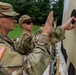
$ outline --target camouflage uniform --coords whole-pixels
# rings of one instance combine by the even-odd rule
[[[39,41],[36,46],[33,50],[32,54],[31,52],[26,58],[26,56],[22,56],[16,52],[15,51],[13,47],[11,46],[10,41],[11,40],[7,40],[9,39],[1,34],[0,39],[0,49],[1,47],[5,47],[5,49],[6,49],[1,59],[0,60],[0,70],[6,74],[7,75],[14,75],[12,74],[17,75],[23,75],[21,74],[26,75],[42,75],[42,74],[46,68],[48,64],[49,64],[51,60],[50,61],[51,57],[50,55],[52,55],[48,53],[50,53],[50,45],[49,38],[47,36],[43,35],[43,37],[41,34]]]
[[[65,39],[64,33],[65,33],[63,29],[59,26],[59,27],[54,28],[54,29],[50,36],[50,40],[52,45],[56,44],[57,43],[61,40],[61,42],[64,38]]]
[[[23,33],[19,39],[17,43],[17,46],[15,43],[16,47],[16,51],[23,55],[28,55],[31,51],[32,53],[32,51],[34,47],[34,41],[32,41],[32,35],[30,36],[26,33],[24,31]]]
[[[33,35],[28,35],[27,33],[23,32],[23,34],[19,37],[18,41],[16,40],[14,41],[15,47],[17,52],[23,55],[27,55],[31,52],[32,52],[33,49],[37,43],[38,40],[40,35],[42,34],[40,32],[32,34]]]
[[[28,55],[31,51],[32,53],[32,51],[36,44],[41,34],[41,32],[39,31],[35,33],[31,36],[30,36],[24,32],[21,37],[20,36],[18,43],[17,41],[16,50],[17,52],[23,55]],[[57,27],[57,29],[56,27],[50,36],[50,42],[52,45],[58,42],[59,41],[64,39],[63,34],[62,36],[63,30],[60,28],[62,27]]]

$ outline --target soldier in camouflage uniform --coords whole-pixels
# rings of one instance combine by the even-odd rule
[[[17,43],[16,47],[16,51],[23,55],[28,55],[31,51],[32,53],[32,51],[35,46],[33,39],[33,37],[36,37],[32,34],[31,30],[32,32],[33,27],[33,23],[31,22],[35,19],[27,15],[22,15],[19,19],[19,23],[22,29],[23,29],[23,33],[22,34],[19,38],[19,40],[15,43]]]
[[[47,66],[51,61],[51,57],[49,53],[50,45],[48,44],[50,44],[49,40],[49,36],[52,32],[53,15],[53,12],[50,12],[45,24],[45,25],[37,43],[34,49],[33,48],[33,52],[31,52],[28,56],[22,55],[15,51],[15,50],[12,40],[7,36],[9,32],[10,31],[14,29],[14,25],[16,22],[17,21],[13,18],[18,15],[18,13],[14,11],[12,5],[11,5],[7,3],[0,2],[0,72],[4,73],[2,74],[5,75],[42,75],[45,70]],[[64,30],[62,31],[66,30],[70,30],[74,28],[74,26],[70,26],[70,22],[71,24],[72,20],[75,20],[76,22],[76,19],[73,17],[69,19],[68,22],[61,26],[61,28]]]

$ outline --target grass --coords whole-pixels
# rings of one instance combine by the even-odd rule
[[[17,24],[16,23],[15,28],[13,31],[9,32],[8,36],[13,39],[14,39],[20,36],[22,33],[23,32],[19,24]],[[32,33],[37,32],[37,30],[41,27],[38,25],[34,25],[34,27]]]

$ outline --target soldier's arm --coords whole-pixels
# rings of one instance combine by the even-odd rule
[[[60,26],[59,26],[55,28],[54,29],[52,33],[51,32],[50,38],[51,44],[54,44],[64,39],[65,39],[65,35],[63,34],[65,34],[65,30]]]
[[[76,21],[76,18],[75,17],[71,17],[67,22],[59,27],[55,28],[54,32],[51,34],[51,43],[54,44],[64,39],[65,38],[64,34],[65,30],[71,30],[75,28],[75,25],[72,25],[71,23],[73,20]]]

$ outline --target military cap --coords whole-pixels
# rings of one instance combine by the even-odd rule
[[[35,17],[31,17],[28,15],[22,15],[19,19],[19,23],[23,23],[25,21],[31,20],[35,20]]]
[[[13,10],[13,6],[12,5],[8,3],[0,2],[0,13],[7,16],[16,16],[20,14],[18,13]]]

